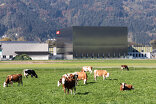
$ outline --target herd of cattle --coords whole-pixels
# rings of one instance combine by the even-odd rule
[[[73,88],[74,90],[74,95],[76,91],[76,85],[77,85],[79,80],[83,80],[84,82],[84,84],[86,84],[88,79],[87,78],[87,73],[85,72],[90,72],[91,75],[93,70],[93,68],[90,66],[84,66],[80,72],[77,72],[65,74],[62,76],[58,82],[58,86],[60,86],[62,84],[64,91],[65,94],[67,89],[67,94],[69,94],[69,90],[71,90],[71,95],[73,92]],[[3,87],[8,87],[8,83],[9,84],[13,85],[13,82],[18,82],[18,85],[23,85],[22,78],[22,74],[15,74],[11,75],[8,75],[3,85]],[[96,82],[96,78],[100,76],[104,78],[102,79],[105,80],[108,76],[109,78],[109,73],[105,70],[94,70],[94,79]],[[38,77],[34,70],[29,69],[24,69],[23,71],[24,75],[27,79],[30,74],[32,78],[33,77],[38,78]],[[125,83],[121,83],[120,90],[122,91],[126,90],[130,90],[134,88],[133,87],[132,85],[129,85]],[[129,69],[127,65],[121,65],[121,70],[127,69],[125,70],[129,71]]]
[[[64,91],[65,94],[67,89],[67,94],[69,94],[69,90],[71,90],[71,95],[73,92],[73,88],[74,90],[74,95],[76,91],[76,85],[78,84],[78,80],[83,80],[85,85],[87,82],[87,73],[85,72],[90,72],[91,75],[92,71],[92,67],[90,66],[86,66],[82,67],[82,68],[81,72],[77,72],[65,74],[62,76],[58,82],[58,86],[60,86],[62,84]],[[96,78],[99,76],[102,76],[104,81],[108,76],[109,78],[109,73],[105,70],[94,70],[94,79],[96,82]],[[126,90],[130,90],[134,88],[133,87],[132,85],[129,85],[125,83],[121,83],[120,90],[122,91]],[[121,70],[127,69],[125,70],[129,71],[129,69],[127,65],[121,65]]]

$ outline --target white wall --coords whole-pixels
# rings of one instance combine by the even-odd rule
[[[49,55],[29,55],[32,59],[33,60],[49,60]]]

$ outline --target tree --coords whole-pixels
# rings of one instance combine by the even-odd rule
[[[155,48],[156,50],[156,40],[152,40],[151,39],[150,44],[154,50]]]
[[[20,54],[22,55],[17,55],[11,60],[32,60],[30,56],[29,58],[29,56],[25,54]]]
[[[0,39],[0,41],[12,41],[12,39],[7,37]]]
[[[16,40],[19,41],[25,41],[24,37],[22,37],[24,36],[20,37]]]

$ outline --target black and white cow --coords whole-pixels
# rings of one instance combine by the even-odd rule
[[[35,78],[39,78],[38,77],[34,70],[30,69],[24,69],[23,73],[24,71],[24,77],[27,77],[27,79],[30,74],[32,78],[34,75]]]

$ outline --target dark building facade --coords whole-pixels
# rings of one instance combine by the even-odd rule
[[[64,56],[62,56],[66,59],[70,54],[70,57],[75,58],[109,58],[122,57],[127,55],[128,51],[128,41],[127,39],[128,31],[127,27],[100,27],[92,26],[73,26],[73,27],[60,30],[61,31],[59,36],[58,37],[58,46],[56,47],[62,47]]]

